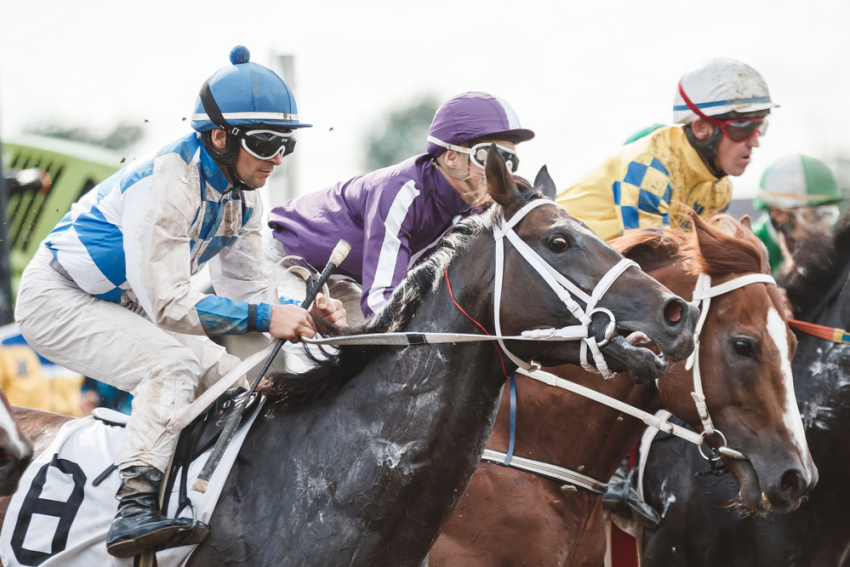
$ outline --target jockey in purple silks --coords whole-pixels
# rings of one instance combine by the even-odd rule
[[[360,312],[368,317],[380,310],[411,267],[432,250],[446,231],[467,211],[486,197],[483,165],[488,147],[494,142],[514,172],[519,162],[515,148],[518,143],[532,139],[535,133],[521,127],[517,116],[504,100],[482,92],[467,92],[452,98],[437,111],[429,131],[427,153],[412,157],[396,165],[362,175],[278,205],[270,212],[268,224],[273,231],[264,235],[265,256],[274,264],[285,255],[300,256],[316,267],[325,265],[338,239],[346,239],[353,249],[336,271],[351,279],[346,282],[336,281],[329,293],[343,302],[349,324],[361,322]],[[304,297],[304,282],[288,280],[282,284],[290,297]],[[362,291],[350,281],[362,284]]]

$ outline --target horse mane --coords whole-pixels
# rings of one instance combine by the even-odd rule
[[[342,336],[403,331],[410,323],[427,296],[439,289],[445,271],[450,265],[480,234],[492,231],[494,221],[502,211],[501,206],[493,204],[481,214],[472,214],[456,224],[442,239],[437,249],[423,263],[412,269],[397,287],[383,309],[359,326],[342,328],[330,324],[320,318],[313,319],[317,332],[324,336]],[[305,350],[316,366],[301,374],[289,373],[272,373],[262,380],[257,390],[274,400],[282,401],[286,405],[303,407],[333,397],[388,346],[382,345],[352,345],[338,347],[336,354],[328,354],[323,358],[314,357],[310,350]],[[523,178],[514,175],[514,181],[520,190],[521,206],[535,199],[544,198],[540,192],[533,190],[531,184]]]
[[[791,272],[780,277],[780,282],[787,292],[789,299],[799,316],[808,320],[817,315],[817,307],[830,300],[842,287],[850,265],[850,256],[847,252],[850,248],[850,210],[840,219],[832,236],[815,234],[803,241],[791,252],[794,262],[794,268]]]
[[[753,232],[727,214],[718,214],[705,221],[692,211],[687,211],[691,219],[692,232],[680,228],[654,228],[633,232],[613,240],[609,244],[626,257],[635,261],[646,271],[667,265],[677,260],[687,260],[687,270],[690,275],[706,274],[714,278],[737,273],[765,273],[767,269],[767,253]]]
[[[691,211],[690,215],[694,230],[694,236],[688,239],[679,251],[679,258],[692,260],[688,264],[688,272],[692,275],[706,274],[712,277],[722,277],[727,275],[746,273],[769,273],[767,250],[755,234],[748,228],[727,214],[719,214],[706,221]]]

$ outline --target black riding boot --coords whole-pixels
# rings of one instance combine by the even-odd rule
[[[626,467],[629,460],[625,460],[608,483],[608,490],[603,496],[603,508],[606,512],[615,514],[627,520],[634,520],[645,527],[657,528],[660,522],[660,517],[657,511],[647,504],[632,487],[632,481],[636,468],[629,472]]]
[[[158,510],[158,501],[163,473],[153,467],[129,467],[120,472],[121,482],[117,497],[120,502],[117,514],[109,531],[107,539],[107,550],[110,555],[121,558],[130,558],[154,546],[160,546],[164,549],[203,542],[210,530],[207,525],[188,518],[169,519]]]

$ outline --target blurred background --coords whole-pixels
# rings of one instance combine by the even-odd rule
[[[804,153],[831,163],[846,185],[850,137],[848,126],[850,2],[835,0],[751,2],[743,1],[685,2],[669,0],[568,2],[487,0],[368,1],[180,2],[153,0],[144,3],[80,0],[76,2],[6,2],[2,9],[3,33],[0,37],[0,136],[7,141],[29,131],[77,137],[103,145],[119,159],[139,159],[188,131],[187,118],[203,80],[228,62],[228,51],[237,43],[249,47],[254,61],[277,69],[295,89],[300,116],[316,126],[300,133],[293,167],[272,183],[274,199],[309,192],[425,149],[424,131],[435,108],[448,97],[467,90],[485,90],[508,100],[525,126],[537,131],[536,139],[522,146],[522,174],[530,178],[545,163],[561,189],[597,164],[637,130],[654,123],[669,123],[676,80],[694,63],[713,56],[733,57],[755,67],[766,79],[773,99],[781,105],[770,119],[770,129],[746,174],[734,180],[737,197],[751,197],[765,166],[790,153]],[[397,126],[413,122],[424,129],[400,134]]]

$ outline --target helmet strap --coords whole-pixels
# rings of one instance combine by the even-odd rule
[[[458,152],[458,155],[465,156],[465,163],[466,167],[464,172],[462,173],[458,170],[454,170],[444,166],[440,163],[439,158],[433,158],[438,168],[452,178],[465,183],[469,191],[474,194],[478,192],[474,185],[471,183],[469,174],[470,168],[470,156],[464,153]]]
[[[718,147],[723,134],[722,130],[718,127],[712,126],[713,131],[710,137],[706,141],[699,140],[693,131],[692,124],[687,124],[684,128],[687,139],[690,144],[704,160],[704,162],[712,175],[719,179],[728,175],[720,166],[717,160],[718,151]]]

